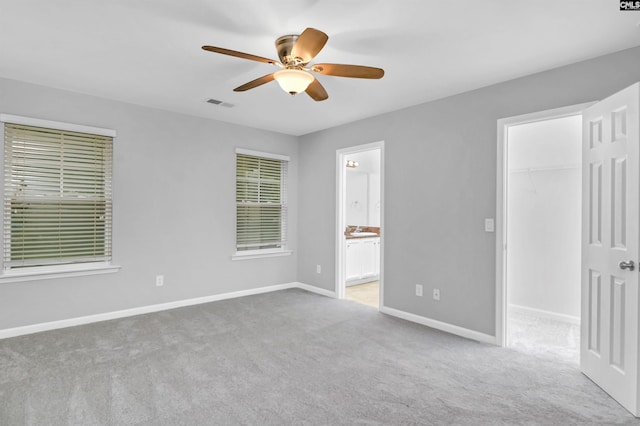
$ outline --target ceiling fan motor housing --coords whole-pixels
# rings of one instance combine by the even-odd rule
[[[305,64],[302,58],[297,58],[292,56],[292,50],[295,43],[299,37],[299,35],[286,35],[278,38],[275,43],[276,48],[281,63],[287,68],[300,68]]]

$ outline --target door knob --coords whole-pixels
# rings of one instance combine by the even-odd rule
[[[634,269],[634,262],[631,260],[626,262],[624,261],[619,262],[619,265],[620,269],[628,269],[629,271],[633,271]]]

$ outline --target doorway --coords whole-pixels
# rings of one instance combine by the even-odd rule
[[[496,335],[498,344],[531,354],[548,357],[578,365],[580,353],[581,253],[582,135],[582,111],[588,104],[547,111],[499,120],[497,236],[497,284]]]
[[[581,256],[581,187],[582,115],[574,115],[509,126],[507,137],[506,171],[507,183],[506,287],[507,291],[507,346],[526,353],[555,358],[575,365],[579,363]]]
[[[582,180],[581,233],[580,342],[580,371],[634,415],[640,417],[640,384],[638,373],[640,369],[638,284],[640,280],[636,266],[640,244],[640,214],[638,208],[640,174],[640,83],[636,83],[597,102],[498,120],[496,211],[496,342],[504,347],[507,343],[508,327],[507,315],[509,296],[508,279],[509,227],[508,195],[509,185],[508,152],[510,148],[509,128],[517,125],[581,114],[582,126],[582,153],[581,162]]]
[[[379,309],[382,305],[383,272],[383,225],[383,142],[369,144],[356,146],[337,151],[337,198],[336,263],[337,267],[336,290],[337,298],[350,300]]]

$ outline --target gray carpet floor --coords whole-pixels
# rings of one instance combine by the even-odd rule
[[[571,365],[545,358],[471,341],[388,316],[354,302],[327,298],[299,290],[287,290],[1,340],[0,345],[0,425],[357,425],[592,425],[615,424],[640,425],[640,421],[634,418]]]
[[[508,316],[508,346],[518,351],[528,354],[571,364],[577,367],[580,361],[580,325],[568,322],[539,316],[534,313],[510,308]]]

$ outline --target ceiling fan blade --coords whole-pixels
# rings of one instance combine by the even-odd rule
[[[382,78],[384,75],[384,70],[380,68],[356,65],[336,64],[316,64],[311,67],[312,71],[316,72],[320,74],[335,76],[355,78],[378,79]]]
[[[306,28],[296,41],[291,51],[291,56],[301,58],[304,64],[308,63],[310,61],[319,53],[326,43],[329,37],[324,32],[311,28]]]
[[[273,73],[261,77],[244,84],[234,89],[234,91],[239,92],[246,91],[254,88],[274,80],[274,75]]]
[[[204,45],[206,46],[202,46],[202,49],[211,52],[223,54],[240,58],[245,59],[266,63],[273,64],[277,64],[278,62],[271,59],[236,51],[218,47],[210,46]]]
[[[306,92],[310,97],[316,101],[322,101],[327,99],[328,95],[324,87],[320,83],[317,79],[314,79],[312,83],[307,87]]]

